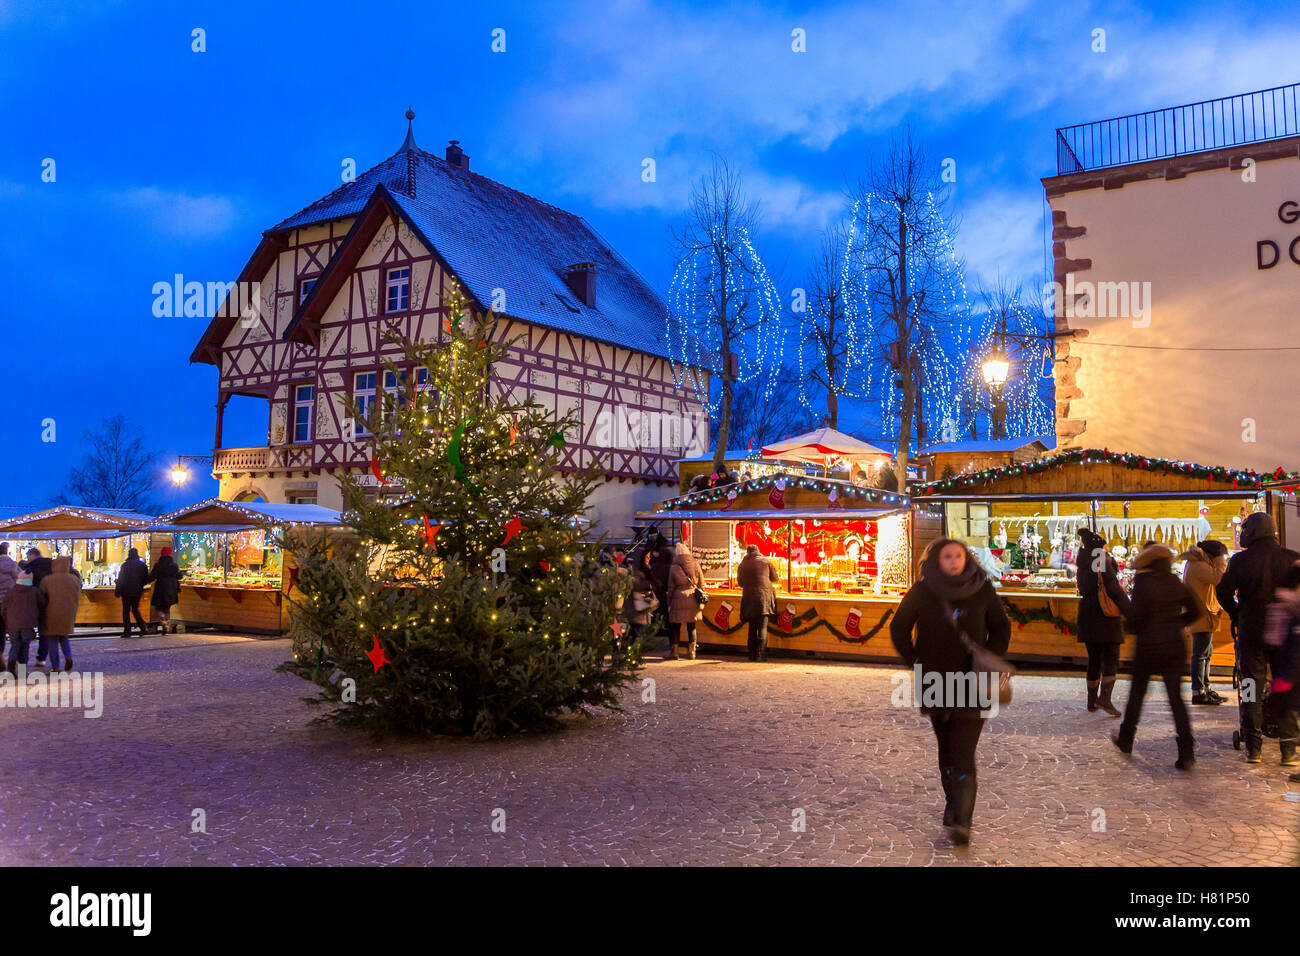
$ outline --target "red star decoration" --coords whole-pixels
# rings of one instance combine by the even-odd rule
[[[513,417],[509,427],[510,443],[512,446],[516,440],[518,435],[517,418]]]
[[[374,672],[378,673],[379,668],[390,662],[385,656],[384,651],[378,641],[377,635],[374,635],[374,648],[365,654],[371,661],[374,667]]]
[[[549,562],[543,561],[539,561],[539,566],[545,571],[549,571],[551,566],[550,566]]]
[[[432,525],[427,514],[424,515],[424,528],[423,532],[426,545],[436,548],[435,538],[436,534],[440,529],[440,525]]]
[[[506,523],[503,527],[506,532],[506,537],[502,543],[502,545],[509,543],[512,539],[520,534],[524,530],[524,526],[517,513],[510,521]]]
[[[286,594],[292,591],[293,587],[297,584],[299,575],[299,567],[295,566],[291,566],[288,570],[289,582],[286,590]]]
[[[616,638],[622,636],[623,627],[622,622],[616,620],[609,625]]]

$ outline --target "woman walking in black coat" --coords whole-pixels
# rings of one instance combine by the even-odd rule
[[[1173,551],[1164,545],[1149,541],[1143,546],[1134,563],[1138,573],[1135,580],[1129,620],[1130,627],[1137,637],[1130,693],[1119,730],[1111,739],[1122,752],[1130,755],[1150,677],[1159,676],[1165,685],[1175,723],[1178,757],[1175,766],[1181,770],[1191,770],[1194,763],[1193,738],[1186,704],[1181,695],[1182,676],[1187,672],[1187,643],[1183,630],[1200,617],[1201,611],[1195,596],[1172,571]]]
[[[973,679],[955,677],[972,672],[971,654],[960,637],[963,633],[973,642],[1003,656],[1009,645],[1011,626],[998,594],[965,545],[956,539],[938,539],[928,547],[920,568],[920,577],[903,598],[890,624],[891,641],[909,668],[920,664],[922,680],[927,673],[938,673],[944,687],[973,685]],[[942,784],[946,798],[943,823],[954,843],[967,844],[977,792],[975,752],[984,721],[979,701],[945,699],[942,706],[921,708],[929,716],[936,736]]]
[[[170,626],[170,610],[179,600],[179,580],[184,574],[173,559],[170,548],[164,547],[161,551],[161,555],[148,577],[147,582],[153,582],[154,586],[150,603],[156,610],[159,623],[159,633],[167,633]]]
[[[1079,642],[1084,643],[1087,650],[1087,709],[1091,712],[1099,708],[1117,718],[1121,714],[1111,701],[1117,673],[1120,648],[1123,640],[1122,619],[1129,614],[1129,600],[1118,580],[1118,566],[1114,558],[1107,552],[1105,539],[1085,527],[1078,530],[1081,544],[1076,560],[1077,584],[1081,596],[1076,625]],[[1103,589],[1119,613],[1110,617],[1102,607],[1099,594]]]

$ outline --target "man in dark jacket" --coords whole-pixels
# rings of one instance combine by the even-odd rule
[[[39,549],[32,546],[27,552],[27,560],[19,563],[19,569],[28,572],[32,575],[32,586],[39,590],[42,580],[52,572],[52,559],[48,557],[43,557]],[[48,654],[47,640],[44,616],[44,606],[42,602],[36,658],[37,665],[43,664]]]
[[[776,567],[761,553],[756,545],[750,544],[737,569],[737,582],[742,592],[739,611],[739,619],[748,624],[748,659],[752,662],[765,662],[767,650],[767,629],[768,619],[776,614],[776,599],[774,585],[778,579]]]
[[[149,576],[149,568],[140,558],[137,548],[131,548],[119,572],[115,592],[121,598],[123,623],[123,638],[130,638],[132,634],[131,616],[139,624],[141,637],[145,636],[146,624],[139,610],[139,603]]]
[[[1241,721],[1249,762],[1258,763],[1262,761],[1262,692],[1267,683],[1270,665],[1276,673],[1278,649],[1268,647],[1263,639],[1267,607],[1275,600],[1274,590],[1284,585],[1295,563],[1300,560],[1300,553],[1280,547],[1274,519],[1265,512],[1254,512],[1242,523],[1240,540],[1244,549],[1232,557],[1216,589],[1219,602],[1236,625],[1238,666],[1242,686]],[[1294,710],[1284,713],[1284,725],[1280,726],[1282,765],[1292,766],[1297,762],[1297,718]]]
[[[1141,550],[1133,563],[1137,571],[1130,606],[1129,628],[1137,637],[1130,692],[1121,726],[1112,739],[1124,754],[1131,753],[1145,695],[1152,676],[1159,676],[1164,683],[1175,721],[1178,756],[1175,766],[1181,770],[1191,770],[1195,760],[1191,727],[1186,704],[1181,695],[1181,680],[1187,669],[1187,646],[1183,629],[1200,618],[1200,607],[1191,591],[1172,571],[1173,551],[1164,545],[1149,541]]]
[[[17,665],[28,666],[28,657],[30,644],[35,635],[44,605],[44,598],[40,590],[33,586],[32,573],[24,571],[6,598],[6,622],[11,640],[7,669],[16,674]]]

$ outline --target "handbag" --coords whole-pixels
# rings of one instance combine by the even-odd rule
[[[709,595],[701,587],[696,587],[693,592],[693,596],[698,605],[702,608],[708,603]]]
[[[1120,611],[1117,605],[1109,595],[1100,576],[1098,578],[1098,590],[1097,594],[1099,606],[1104,616],[1112,618],[1117,618],[1121,616]]]
[[[1004,659],[984,646],[973,641],[957,623],[955,612],[945,600],[944,605],[946,618],[953,626],[966,650],[971,654],[973,670],[978,673],[998,674],[998,698],[1000,707],[1012,702],[1013,692],[1011,678],[1016,671],[1015,667]]]

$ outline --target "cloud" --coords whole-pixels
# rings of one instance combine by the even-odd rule
[[[152,228],[168,236],[200,238],[224,235],[239,223],[234,202],[228,197],[217,195],[194,195],[152,187],[138,187],[115,193],[112,197],[116,202],[148,220]]]
[[[995,287],[1000,277],[1014,285],[1023,283],[1025,292],[1032,295],[1042,291],[1036,287],[1044,273],[1043,228],[1043,198],[1034,191],[990,190],[958,208],[962,220],[954,243],[958,253],[966,261],[967,285],[973,295],[981,288]]]

